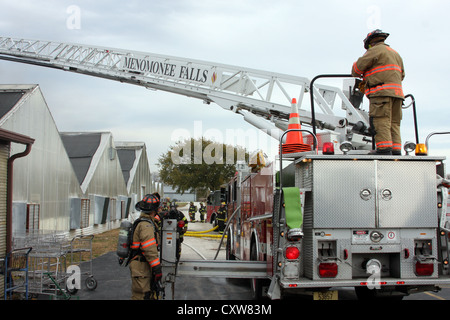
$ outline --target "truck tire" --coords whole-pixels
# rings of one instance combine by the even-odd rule
[[[231,253],[231,234],[230,236],[231,231],[229,229],[228,233],[226,245],[226,260],[236,260],[236,256]]]
[[[267,280],[261,279],[257,279],[253,278],[255,279],[250,279],[251,283],[252,297],[256,300],[260,300],[266,298],[268,297],[264,294],[263,289],[267,284]],[[252,240],[250,255],[250,260],[253,261],[258,261],[256,246],[256,242]]]

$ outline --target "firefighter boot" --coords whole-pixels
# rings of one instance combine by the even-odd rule
[[[390,148],[385,148],[381,149],[379,148],[375,150],[372,150],[368,153],[371,155],[381,155],[385,156],[388,155],[392,155],[392,149]]]

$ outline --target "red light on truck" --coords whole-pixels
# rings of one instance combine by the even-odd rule
[[[300,254],[300,252],[298,248],[293,246],[289,247],[287,247],[285,253],[286,259],[291,260],[295,260],[299,258]]]
[[[333,278],[337,276],[338,270],[338,265],[335,263],[320,263],[319,266],[319,276],[322,278]]]
[[[334,144],[331,142],[324,142],[323,144],[323,148],[322,150],[323,154],[332,155],[334,155]]]
[[[410,254],[409,250],[410,249],[406,248],[404,250],[404,258],[407,259],[409,258]]]
[[[434,264],[432,263],[423,263],[419,261],[417,261],[415,267],[417,276],[430,276],[433,274],[434,270]]]

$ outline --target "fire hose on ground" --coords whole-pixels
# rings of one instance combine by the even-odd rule
[[[223,235],[211,234],[205,234],[207,233],[215,230],[219,227],[217,226],[213,228],[208,230],[200,231],[188,231],[183,235],[193,237],[197,237],[202,238],[200,237],[209,238],[221,238],[222,236]]]
[[[208,230],[200,231],[188,231],[185,233],[199,234],[203,233],[207,233],[215,230],[219,227],[217,226],[216,226],[213,228]]]
[[[222,235],[216,235],[200,234],[190,234],[186,233],[185,236],[191,237],[208,238],[222,238]]]

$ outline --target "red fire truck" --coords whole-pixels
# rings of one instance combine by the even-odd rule
[[[210,194],[207,199],[207,214],[206,221],[209,222],[215,226],[217,221],[216,222],[217,212],[220,207],[222,202],[226,202],[226,188],[221,188],[220,190],[216,190],[210,193]]]

